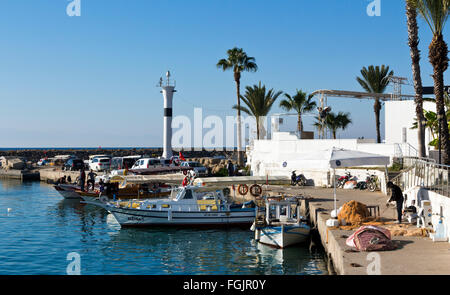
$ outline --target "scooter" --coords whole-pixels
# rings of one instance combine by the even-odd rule
[[[307,181],[306,177],[302,174],[296,175],[295,171],[292,171],[291,180],[291,185],[294,186],[296,185],[301,186],[305,186]]]

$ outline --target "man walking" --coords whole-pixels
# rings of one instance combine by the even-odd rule
[[[402,191],[399,186],[396,185],[389,181],[387,184],[387,189],[388,187],[391,191],[391,196],[389,200],[387,201],[386,205],[387,207],[389,202],[395,201],[396,203],[398,219],[398,224],[400,224],[402,220],[402,212],[404,199]]]

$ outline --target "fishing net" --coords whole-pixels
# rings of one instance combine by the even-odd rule
[[[344,204],[338,215],[338,220],[339,220],[341,224],[354,225],[359,225],[361,224],[369,218],[370,214],[366,206],[366,205],[363,204],[353,200]]]

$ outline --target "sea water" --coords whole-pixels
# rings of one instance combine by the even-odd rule
[[[81,203],[77,200],[66,200],[50,185],[38,182],[24,182],[8,180],[0,180],[0,275],[66,275],[70,264],[77,262],[80,275],[115,274],[142,275],[195,275],[199,274],[220,275],[268,275],[273,274],[304,275],[327,274],[323,252],[311,253],[305,245],[280,250],[259,244],[253,239],[254,233],[244,228],[219,229],[153,228],[140,229],[122,228],[108,212],[98,207]],[[74,252],[79,260],[72,260]]]

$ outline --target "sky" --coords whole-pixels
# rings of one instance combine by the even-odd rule
[[[381,15],[371,17],[366,13],[370,0],[257,0],[81,0],[81,16],[69,16],[65,11],[71,0],[1,0],[0,8],[0,147],[162,147],[163,130],[163,100],[157,82],[169,69],[176,82],[173,115],[193,117],[194,107],[203,107],[203,115],[232,116],[236,113],[231,107],[237,102],[233,72],[224,72],[216,68],[217,60],[226,57],[226,51],[236,46],[244,49],[249,55],[255,57],[259,70],[255,73],[242,73],[241,88],[262,82],[266,87],[292,94],[299,88],[308,93],[318,89],[363,91],[356,81],[362,66],[387,64],[398,75],[412,80],[404,4],[404,0],[381,0]],[[334,111],[349,112],[353,123],[346,131],[337,133],[340,138],[376,138],[373,101],[363,101],[347,98],[329,98],[328,103]],[[422,77],[424,86],[433,86],[432,69],[428,61],[428,46],[432,38],[429,27],[419,18]],[[305,130],[313,131],[313,114],[304,117]],[[295,130],[295,118],[289,117],[281,130]],[[403,93],[413,94],[413,86],[405,85]],[[449,41],[450,31],[448,23],[443,36]],[[271,113],[283,112],[276,103]],[[449,73],[445,72],[445,84],[450,85]],[[383,119],[381,129],[384,137]]]

